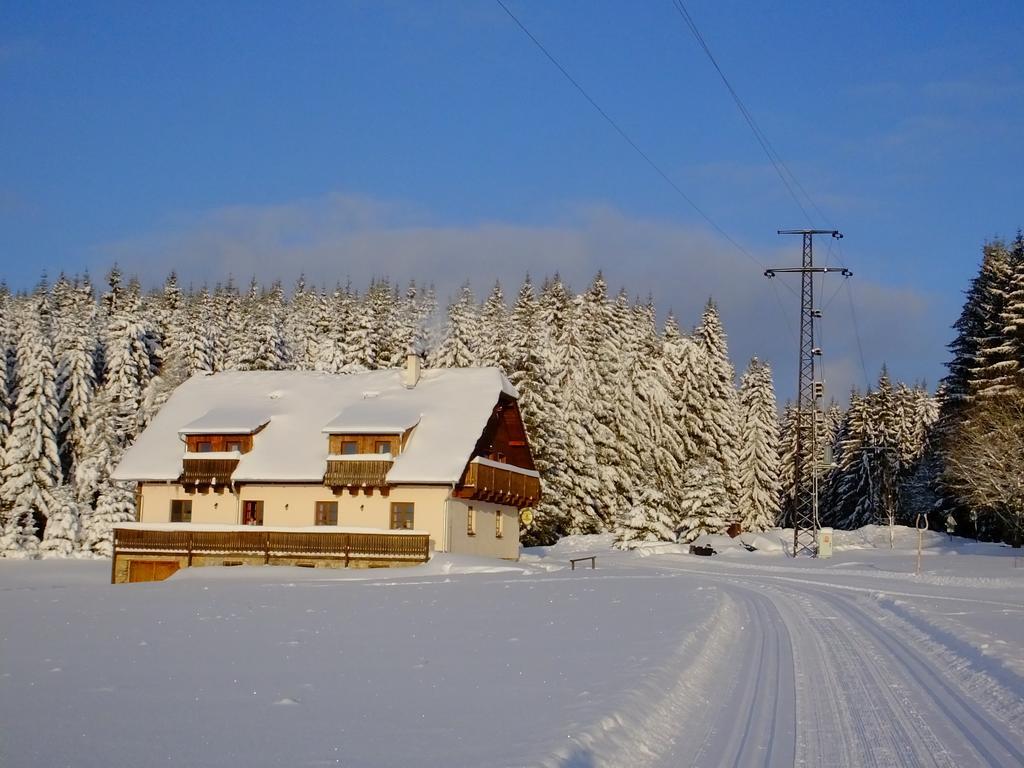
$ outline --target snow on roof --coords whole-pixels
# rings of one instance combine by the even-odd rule
[[[270,416],[266,407],[258,407],[250,408],[234,406],[212,408],[198,418],[182,426],[177,433],[184,435],[227,434],[252,434],[268,423]]]
[[[114,480],[176,481],[181,472],[184,446],[178,433],[187,425],[206,420],[214,424],[213,414],[235,409],[251,414],[262,413],[267,425],[254,439],[252,450],[242,455],[232,478],[236,481],[322,482],[329,446],[323,427],[339,418],[347,419],[346,409],[372,402],[383,406],[375,414],[363,413],[379,427],[382,422],[401,423],[414,413],[420,418],[404,452],[396,458],[386,480],[391,483],[455,483],[459,478],[501,394],[519,396],[502,372],[495,368],[425,369],[417,385],[409,390],[403,384],[401,369],[393,369],[343,375],[316,372],[278,371],[222,372],[213,375],[197,374],[180,386],[126,453],[113,475]],[[363,400],[368,389],[378,393],[374,398]]]
[[[394,391],[385,396],[375,392],[369,398],[367,393],[363,393],[363,400],[347,407],[333,419],[324,426],[322,432],[330,434],[401,434],[412,427],[417,425],[421,417],[420,411],[410,406],[402,392]]]

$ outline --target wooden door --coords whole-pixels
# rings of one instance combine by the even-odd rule
[[[129,562],[129,582],[132,583],[164,580],[177,571],[180,567],[177,561],[142,561],[134,560]]]

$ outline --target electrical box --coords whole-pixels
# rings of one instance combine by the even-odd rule
[[[818,550],[817,557],[823,559],[831,558],[833,553],[833,528],[820,528],[818,534]]]

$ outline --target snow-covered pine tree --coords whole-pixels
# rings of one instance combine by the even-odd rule
[[[616,546],[622,549],[632,549],[644,543],[663,541],[675,541],[677,522],[674,515],[668,512],[666,501],[657,490],[647,489],[640,494],[635,503],[625,514],[620,516],[614,528]]]
[[[741,380],[739,397],[742,419],[740,433],[742,437],[739,460],[740,504],[741,523],[744,530],[761,531],[774,526],[779,515],[779,444],[776,403],[770,366],[753,358]]]
[[[38,552],[39,536],[56,504],[53,493],[62,480],[57,441],[59,416],[49,303],[46,286],[42,283],[32,298],[22,304],[17,347],[17,396],[10,433],[5,445],[3,474],[0,486],[0,557],[33,557]]]
[[[609,522],[608,511],[597,509],[597,500],[600,488],[595,448],[591,429],[593,417],[590,390],[592,371],[585,353],[579,316],[581,304],[577,299],[570,299],[572,304],[566,315],[561,334],[553,339],[553,357],[557,366],[554,370],[554,382],[566,434],[565,472],[558,477],[565,484],[561,487],[553,481],[550,491],[567,509],[569,520],[569,533],[596,533],[607,529]]]
[[[86,427],[96,384],[97,337],[95,333],[96,306],[92,287],[87,278],[77,285],[59,281],[54,288],[54,348],[57,356],[56,369],[56,386],[59,414],[58,443],[63,476],[72,483],[76,466],[85,450]]]
[[[474,346],[479,337],[479,318],[472,290],[468,282],[461,287],[458,298],[448,306],[448,320],[444,336],[441,342],[429,357],[430,367],[437,368],[470,367],[478,364],[478,352]]]
[[[677,404],[672,398],[673,379],[665,367],[662,352],[662,339],[654,333],[655,315],[653,305],[648,303],[637,316],[641,319],[640,352],[632,389],[636,394],[637,405],[633,412],[637,427],[634,439],[635,450],[639,459],[638,474],[632,478],[632,499],[651,512],[658,527],[665,521],[671,522],[670,529],[675,530],[680,498],[679,481],[686,463],[686,453],[681,442],[677,421]]]
[[[365,298],[366,306],[365,310],[369,319],[373,349],[372,357],[376,368],[385,368],[393,359],[404,359],[405,348],[396,339],[396,326],[395,311],[398,298],[388,279],[381,279],[373,282]]]
[[[979,273],[972,281],[960,316],[954,325],[957,335],[949,347],[953,357],[947,365],[949,373],[943,381],[944,397],[942,419],[958,421],[957,412],[970,403],[979,389],[985,389],[978,376],[986,376],[985,345],[991,342],[1000,322],[999,317],[1004,306],[1011,275],[1009,263],[1010,253],[1001,241],[985,244]]]
[[[598,471],[599,488],[595,503],[609,520],[638,506],[631,503],[634,496],[633,485],[626,466],[631,465],[635,470],[640,461],[633,450],[636,441],[629,442],[634,424],[632,409],[631,380],[626,374],[634,359],[636,342],[629,334],[632,320],[628,296],[623,292],[609,305],[606,284],[602,274],[598,273],[588,290],[583,294],[580,318],[585,355],[592,363],[591,402],[594,418],[591,428]]]
[[[544,494],[535,511],[533,524],[522,532],[524,544],[531,546],[553,544],[568,527],[566,510],[547,490],[564,483],[560,476],[565,473],[565,433],[561,423],[562,415],[555,406],[553,385],[542,345],[545,337],[539,324],[539,307],[528,275],[518,294],[511,318],[508,347],[512,362],[509,377],[519,394],[519,407],[530,442],[536,468],[540,474]]]
[[[40,556],[44,558],[64,558],[72,556],[77,549],[80,511],[73,487],[69,485],[61,485],[53,491],[54,505],[48,517],[39,550]]]
[[[375,369],[379,366],[376,357],[376,342],[374,336],[374,318],[370,310],[369,302],[367,298],[360,299],[356,292],[346,290],[346,294],[351,304],[350,321],[346,337],[346,348],[345,353],[346,363],[345,372],[356,372]]]
[[[1001,332],[1000,343],[992,352],[1002,362],[999,381],[1004,393],[1024,391],[1024,234],[1019,230],[1009,253],[1009,275],[1005,292],[1004,306],[1000,315]]]
[[[0,282],[0,478],[5,467],[4,449],[10,430],[14,396],[14,378],[10,371],[14,355],[13,332],[15,327],[14,308],[6,283]]]
[[[247,324],[249,318],[243,310],[243,304],[233,278],[229,276],[226,283],[216,285],[210,298],[210,311],[207,316],[209,321],[210,355],[213,371],[230,370],[237,370],[243,342],[243,335],[249,331]]]
[[[510,369],[509,363],[508,344],[509,323],[508,312],[500,282],[496,281],[490,294],[481,309],[479,322],[477,328],[479,334],[473,346],[478,350],[478,365],[497,367],[508,373]]]
[[[739,440],[738,403],[734,380],[734,370],[729,360],[726,336],[715,304],[709,300],[695,335],[707,358],[708,394],[705,424],[708,434],[708,457],[720,465],[721,473],[709,473],[709,478],[714,479],[720,476],[725,484],[725,495],[731,510],[725,517],[730,520],[736,518],[739,501],[738,462]]]
[[[705,373],[709,365],[702,347],[691,338],[680,333],[672,315],[666,323],[663,345],[663,365],[670,382],[669,396],[676,405],[674,421],[676,425],[677,437],[682,452],[679,458],[680,464],[684,465],[707,452],[709,437],[706,421],[708,409],[708,379]]]
[[[270,291],[262,292],[254,277],[251,283],[249,292],[243,305],[243,329],[240,334],[240,349],[238,354],[236,367],[240,370],[280,370],[286,366],[287,358],[281,321],[284,305],[283,290],[279,281],[273,284]]]
[[[299,276],[286,311],[283,316],[282,331],[290,368],[301,370],[323,370],[316,367],[319,354],[319,347],[322,337],[315,326],[324,303],[322,294],[307,286],[304,275]]]
[[[1015,354],[1017,350],[1006,333],[1007,321],[1006,312],[1011,306],[1015,274],[1022,268],[1015,264],[1015,254],[1000,241],[987,246],[993,255],[989,258],[987,253],[983,266],[989,267],[984,315],[977,340],[977,352],[970,370],[970,385],[972,394],[982,397],[1001,397],[1014,394],[1020,363]]]
[[[681,487],[681,494],[677,530],[677,539],[685,543],[690,542],[705,534],[714,534],[723,532],[726,528],[733,510],[725,491],[725,485],[720,463],[712,458],[692,462],[684,471]]]
[[[783,410],[779,426],[780,439],[779,448],[780,459],[779,486],[779,510],[777,522],[780,527],[793,527],[796,496],[796,476],[798,417],[798,407],[791,403],[787,403]],[[832,515],[829,511],[830,507],[828,501],[823,507],[822,524],[832,525]],[[837,431],[836,445],[838,445],[842,431],[842,423]]]
[[[422,350],[424,342],[424,335],[420,313],[421,298],[419,289],[414,281],[410,281],[403,296],[397,299],[391,313],[391,317],[393,325],[393,345],[388,367],[399,368],[404,366],[409,349]]]
[[[113,550],[113,527],[119,523],[130,522],[136,520],[136,511],[134,494],[130,484],[110,482],[103,487],[94,507],[81,517],[82,528],[80,538],[80,551],[83,555],[104,558],[111,558]]]
[[[112,431],[120,448],[127,446],[139,432],[147,415],[144,408],[147,388],[160,367],[159,347],[151,326],[144,314],[137,284],[133,281],[126,290],[120,286],[120,275],[112,272],[108,279],[110,290],[107,295],[107,324],[104,335],[105,365],[103,388],[107,391],[111,407]]]

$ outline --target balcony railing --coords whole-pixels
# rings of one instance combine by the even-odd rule
[[[394,463],[390,460],[362,460],[328,459],[326,472],[323,480],[324,485],[334,488],[383,488],[387,486],[386,476]]]
[[[239,464],[239,458],[223,459],[209,459],[183,458],[183,471],[179,481],[184,485],[210,485],[229,486],[231,482],[231,476]]]
[[[426,562],[429,558],[429,535],[425,533],[367,532],[300,530],[287,531],[252,528],[202,530],[190,527],[175,531],[170,525],[150,528],[134,526],[114,528],[114,561],[120,555],[172,555],[187,558],[186,565],[191,565],[193,556],[230,555],[262,558],[264,563],[271,564],[278,558],[301,558],[343,560],[347,567],[351,561],[363,560],[409,562]]]
[[[515,506],[522,508],[535,504],[540,499],[540,482],[535,472],[510,465],[506,468],[491,462],[485,462],[477,459],[472,461],[467,465],[456,491],[456,495],[462,498],[474,499]]]

